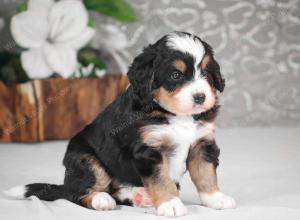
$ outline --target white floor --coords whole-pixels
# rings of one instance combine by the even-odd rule
[[[199,205],[196,192],[187,174],[181,183],[181,197],[188,208],[189,214],[183,219],[226,219],[230,220],[239,219],[300,219],[300,128],[244,129],[219,129],[217,135],[219,145],[221,149],[220,165],[218,170],[220,186],[223,191],[236,199],[239,208],[231,210],[216,211]],[[40,144],[0,144],[0,192],[16,185],[38,182],[62,183],[64,170],[61,164],[67,142],[49,142]],[[143,220],[165,218],[155,216],[154,209],[140,209],[121,205],[117,210],[102,212],[86,209],[65,200],[58,200],[54,202],[44,202],[33,196],[30,200],[9,200],[0,194],[0,219],[74,219],[102,219],[118,219]]]

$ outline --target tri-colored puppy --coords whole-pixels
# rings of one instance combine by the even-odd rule
[[[235,208],[235,200],[220,192],[217,181],[216,170],[218,163],[219,149],[215,140],[215,126],[214,121],[218,111],[217,90],[222,92],[226,83],[221,75],[219,66],[213,56],[212,48],[205,42],[198,37],[185,32],[174,32],[165,36],[155,43],[145,48],[141,54],[136,57],[128,72],[130,85],[126,91],[97,116],[95,120],[71,139],[63,162],[66,168],[64,185],[57,185],[37,183],[11,189],[7,193],[13,196],[24,198],[33,195],[48,201],[64,198],[86,207],[98,210],[110,210],[116,208],[116,203],[140,206],[154,205],[159,215],[170,217],[181,216],[187,214],[187,209],[179,198],[178,193],[180,179],[187,169],[199,193],[200,199],[203,205],[216,209]]]

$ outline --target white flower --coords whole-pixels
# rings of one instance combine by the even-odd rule
[[[95,73],[96,71],[96,75],[100,78],[101,78],[106,74],[106,70],[104,69],[100,69],[96,68]]]
[[[76,78],[84,77],[89,76],[94,72],[99,78],[103,77],[106,73],[106,70],[104,69],[100,69],[96,67],[95,68],[95,64],[91,63],[89,65],[85,67],[81,65],[80,66],[75,72],[73,76]]]
[[[11,32],[16,42],[22,47],[29,49],[21,53],[21,60],[23,68],[31,78],[42,78],[47,77],[53,73],[58,73],[64,77],[68,77],[76,71],[78,64],[76,52],[90,41],[95,32],[93,28],[88,27],[88,13],[82,2],[77,0],[63,0],[56,2],[53,0],[29,0],[28,5],[28,10],[13,16],[11,23]]]

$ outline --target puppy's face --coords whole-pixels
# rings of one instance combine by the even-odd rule
[[[143,89],[144,96],[149,96],[145,93],[147,89],[150,97],[156,101],[163,108],[173,113],[180,115],[187,115],[198,114],[206,111],[213,107],[216,101],[216,90],[223,91],[224,87],[224,81],[221,76],[219,66],[213,57],[213,53],[210,46],[197,37],[186,33],[179,32],[175,32],[164,37],[155,44],[145,49],[143,54],[138,56],[147,60],[147,64],[143,65],[144,69],[144,73],[133,74],[132,69],[136,63],[134,63],[128,74],[131,84],[138,94],[139,89]],[[136,78],[144,78],[140,82],[148,85],[141,88],[136,84]],[[138,60],[139,63],[143,61]]]

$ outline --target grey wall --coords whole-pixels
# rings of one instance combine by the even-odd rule
[[[220,126],[259,126],[300,125],[300,0],[257,0],[253,1],[223,0],[139,0],[128,0],[136,10],[139,16],[139,20],[136,24],[126,25],[117,24],[126,34],[130,43],[126,50],[132,58],[147,44],[155,41],[163,35],[173,30],[184,30],[198,35],[210,43],[214,48],[223,73],[227,81],[227,86],[221,100],[223,106],[219,120]],[[2,17],[7,17],[15,1],[1,0],[0,11]],[[99,22],[117,23],[98,17]]]

